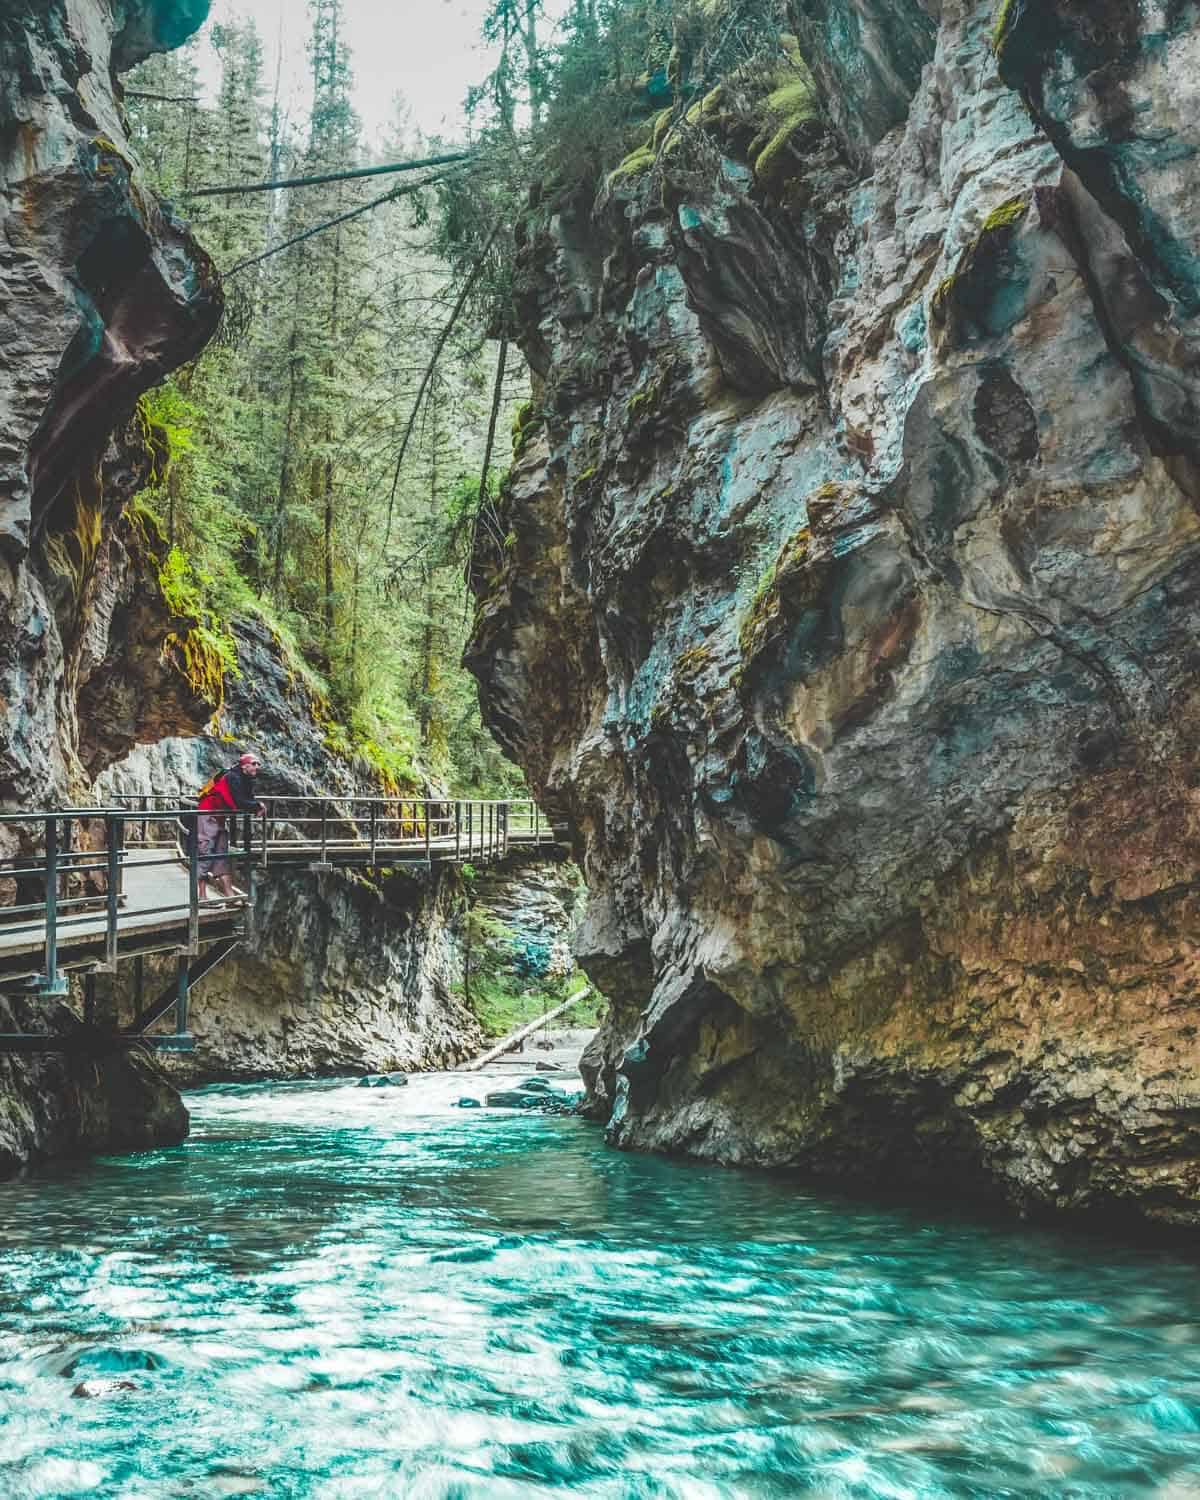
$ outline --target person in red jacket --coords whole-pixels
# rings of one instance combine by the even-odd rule
[[[239,812],[260,813],[263,807],[255,797],[254,785],[261,763],[256,754],[248,751],[241,756],[237,765],[221,772],[210,781],[199,796],[197,821],[198,895],[201,901],[208,900],[207,887],[209,880],[215,880],[226,899],[234,896],[229,848],[229,818]]]

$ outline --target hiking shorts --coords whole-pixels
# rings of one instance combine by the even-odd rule
[[[201,812],[197,819],[197,846],[199,879],[203,881],[231,876],[232,868],[229,856],[229,833],[226,819],[219,815]]]

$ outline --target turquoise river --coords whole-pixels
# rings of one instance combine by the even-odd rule
[[[862,1204],[771,1177],[612,1153],[596,1128],[575,1120],[453,1108],[464,1079],[433,1076],[392,1091],[333,1084],[214,1088],[191,1095],[194,1137],[178,1149],[42,1172],[0,1186],[0,1498],[49,1497],[437,1497],[795,1497],[1200,1497],[1200,1279],[1184,1252],[1141,1249],[1092,1236],[1001,1225],[946,1211]]]

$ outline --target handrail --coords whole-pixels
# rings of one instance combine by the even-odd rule
[[[20,850],[0,856],[0,878],[6,881],[7,900],[0,900],[0,958],[5,950],[5,933],[18,932],[23,946],[36,934],[43,947],[41,993],[64,995],[67,983],[57,968],[63,938],[95,937],[102,948],[102,967],[116,968],[119,932],[136,920],[177,913],[181,949],[198,954],[206,918],[226,910],[223,902],[199,899],[199,842],[185,834],[197,812],[176,793],[119,793],[109,804],[0,814],[0,822],[24,827]],[[504,858],[516,837],[539,844],[554,841],[553,827],[531,798],[451,798],[447,796],[264,796],[260,814],[223,814],[229,833],[229,860],[242,869],[243,886],[253,892],[256,872],[276,861],[303,862],[326,869],[337,863],[387,865],[405,861],[433,865],[435,858],[460,864]],[[186,872],[186,891],[173,903],[123,909],[129,870],[180,866],[180,855]]]
[[[178,914],[180,950],[192,955],[200,953],[205,919],[228,910],[221,901],[201,901],[198,840],[186,835],[198,813],[177,794],[119,794],[106,805],[0,814],[0,823],[24,826],[20,849],[0,857],[0,873],[9,897],[0,901],[0,959],[5,951],[5,934],[19,933],[18,952],[27,953],[30,939],[44,944],[40,991],[47,994],[65,994],[66,982],[58,967],[63,939],[95,938],[103,953],[99,966],[114,970],[119,956],[118,935],[140,919]],[[312,796],[264,796],[259,814],[222,814],[230,831],[230,862],[242,871],[242,885],[253,893],[256,872],[276,861],[326,868],[339,863],[375,866],[417,861],[431,867],[435,859],[462,864],[501,860],[512,847],[514,835],[524,842],[554,842],[553,828],[532,799]],[[124,909],[129,870],[181,865],[188,877],[176,903]]]

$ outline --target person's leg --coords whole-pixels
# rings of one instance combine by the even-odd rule
[[[213,875],[215,848],[220,832],[220,821],[211,815],[202,813],[198,816],[196,830],[198,865],[198,899],[203,902],[209,900],[208,885]]]
[[[220,891],[226,899],[233,899],[232,869],[229,857],[229,829],[223,818],[220,829],[214,846],[216,855],[212,865],[212,872],[217,881]]]

